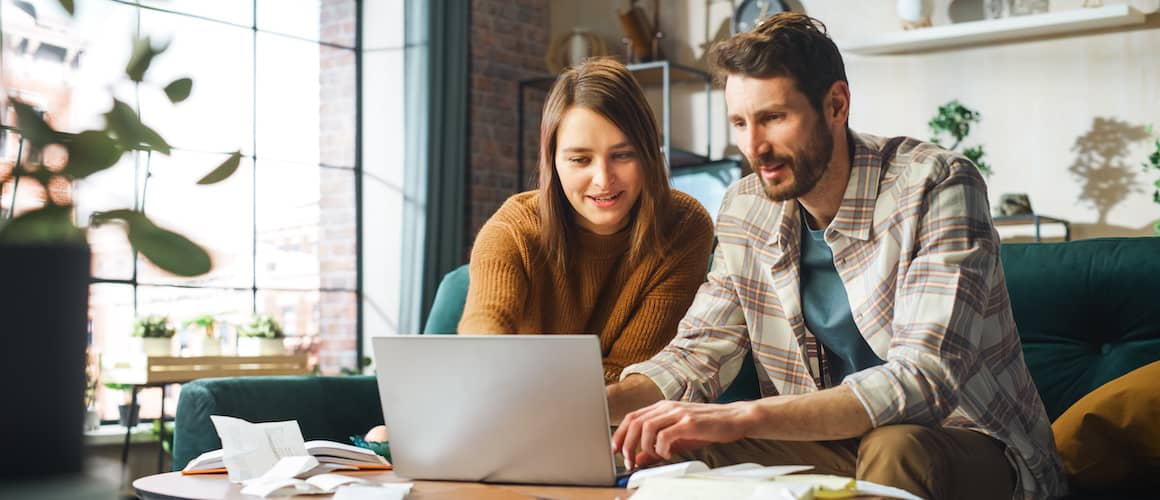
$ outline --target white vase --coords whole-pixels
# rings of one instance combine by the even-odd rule
[[[922,27],[927,27],[931,25],[930,17],[933,10],[933,0],[898,0],[896,6],[896,12],[902,23],[904,29],[910,29]]]
[[[153,338],[131,337],[129,345],[132,351],[155,356],[167,356],[172,355],[172,347],[173,343],[171,338]]]
[[[191,340],[189,345],[191,354],[197,356],[216,356],[221,355],[221,343],[220,339],[207,337],[200,335],[196,335]]]
[[[284,354],[284,346],[283,339],[275,339],[252,337],[240,337],[238,340],[237,354],[241,356],[254,356],[277,355]]]

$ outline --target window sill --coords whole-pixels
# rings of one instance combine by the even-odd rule
[[[116,424],[101,425],[98,429],[91,431],[85,431],[84,436],[86,446],[123,446],[125,437],[126,430],[123,426]],[[157,443],[157,437],[153,432],[153,425],[150,421],[145,423],[139,423],[132,431],[130,438],[130,443]]]

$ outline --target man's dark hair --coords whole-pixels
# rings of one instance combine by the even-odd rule
[[[839,50],[827,34],[825,25],[820,21],[801,13],[783,12],[770,17],[752,31],[739,34],[712,47],[709,58],[713,71],[721,84],[728,75],[741,75],[753,78],[764,78],[787,76],[793,80],[798,90],[805,94],[816,111],[821,114],[823,99],[835,81],[848,82]]]

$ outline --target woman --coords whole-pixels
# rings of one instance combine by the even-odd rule
[[[713,240],[713,223],[705,209],[689,195],[670,189],[656,121],[637,81],[623,65],[608,59],[595,59],[567,69],[555,83],[545,103],[540,132],[539,189],[511,196],[485,224],[475,239],[470,262],[470,283],[465,309],[458,327],[458,334],[596,334],[601,342],[605,384],[616,382],[623,368],[651,357],[671,340],[699,285],[704,281]],[[366,436],[367,441],[386,441],[385,427],[379,425]]]
[[[475,240],[470,265],[470,285],[459,334],[561,333],[568,334],[593,333],[600,338],[606,384],[616,381],[624,367],[651,357],[672,338],[699,285],[704,281],[713,239],[712,222],[704,208],[693,198],[670,188],[656,121],[637,81],[623,65],[608,59],[595,59],[570,68],[559,77],[545,103],[540,132],[539,189],[512,196],[484,226]]]

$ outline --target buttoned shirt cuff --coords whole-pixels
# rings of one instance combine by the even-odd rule
[[[686,395],[688,386],[678,375],[661,363],[650,359],[642,362],[628,366],[622,372],[620,377],[622,381],[631,374],[640,374],[649,378],[661,391],[666,400],[680,400]]]

